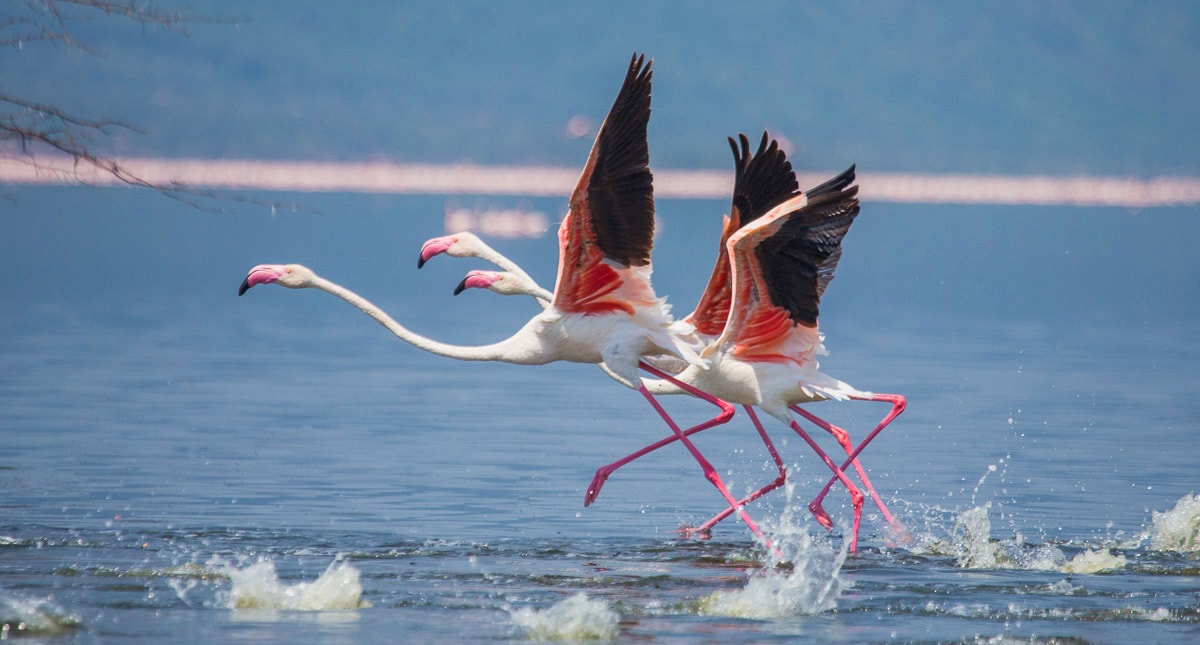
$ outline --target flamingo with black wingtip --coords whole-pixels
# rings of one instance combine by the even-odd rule
[[[617,98],[601,127],[558,232],[559,268],[551,303],[511,337],[488,346],[466,347],[443,343],[411,332],[366,299],[300,265],[259,265],[250,270],[239,290],[239,295],[258,284],[276,284],[290,288],[315,288],[345,300],[377,321],[400,339],[426,351],[461,360],[537,365],[558,361],[602,364],[611,377],[641,393],[701,466],[705,476],[732,507],[738,504],[714,468],[687,437],[690,431],[727,422],[735,412],[732,406],[644,362],[643,357],[666,355],[702,368],[706,362],[698,354],[702,347],[691,325],[671,319],[664,299],[656,295],[650,281],[654,223],[654,202],[646,133],[650,112],[651,64],[635,54]],[[715,418],[685,432],[669,415],[638,377],[640,369],[720,408]],[[745,511],[737,507],[748,527],[766,543],[761,531]]]
[[[853,169],[805,193],[799,193],[792,168],[777,145],[765,132],[757,153],[751,156],[747,137],[740,135],[741,148],[730,138],[736,165],[733,205],[723,228],[717,263],[696,309],[686,318],[701,336],[714,340],[711,351],[718,356],[711,369],[698,371],[677,363],[677,379],[744,406],[778,468],[779,477],[738,502],[743,505],[784,484],[786,473],[783,463],[751,406],[756,405],[788,425],[804,439],[835,474],[808,508],[825,528],[832,528],[832,521],[821,505],[833,482],[841,480],[850,492],[854,514],[850,546],[856,546],[863,496],[842,472],[853,465],[885,520],[897,534],[904,530],[880,498],[857,459],[857,454],[904,409],[906,400],[900,395],[865,393],[817,371],[816,356],[826,353],[817,326],[818,303],[841,255],[841,241],[859,210]],[[856,449],[846,431],[801,408],[800,404],[831,398],[888,402],[893,408]],[[472,235],[435,238],[452,242],[444,246],[451,249],[461,238],[467,244],[454,250],[461,256],[474,255],[495,261],[505,272],[472,271],[457,288],[486,288],[500,293],[538,295],[542,292],[527,274],[511,272],[512,263]],[[787,413],[792,410],[834,435],[849,457],[839,468]],[[585,498],[585,505],[594,501],[607,477],[618,468],[677,439],[673,435],[598,469]],[[681,393],[676,384],[662,380],[648,383],[655,394]],[[739,507],[732,506],[695,529],[702,534]],[[435,255],[428,244],[422,250],[423,261]],[[766,216],[772,224],[756,222]]]

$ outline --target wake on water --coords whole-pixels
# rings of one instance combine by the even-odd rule
[[[838,597],[846,586],[839,574],[848,554],[848,542],[836,549],[828,540],[814,539],[808,532],[804,519],[795,517],[793,504],[794,484],[783,487],[787,503],[779,520],[764,519],[761,526],[771,543],[771,548],[762,549],[764,559],[763,566],[752,572],[745,586],[739,589],[716,591],[697,602],[697,611],[702,614],[761,619],[778,617],[817,614],[834,608]]]
[[[1152,515],[1153,528],[1147,534],[1152,549],[1160,551],[1172,551],[1190,553],[1200,553],[1200,495],[1193,494],[1185,496],[1179,500],[1173,509],[1163,512],[1154,511]]]
[[[543,610],[539,610],[527,607],[508,610],[514,624],[529,640],[548,641],[608,640],[618,637],[619,614],[602,600],[591,599],[584,593],[578,593]]]
[[[838,574],[847,556],[847,544],[837,549],[828,541],[815,540],[807,531],[803,522],[796,522],[790,509],[777,522],[764,521],[763,527],[775,548],[762,550],[765,556],[764,562],[747,560],[749,577],[743,588],[717,591],[682,605],[652,605],[647,609],[654,614],[682,613],[760,619],[817,614],[835,607],[837,598],[845,586]],[[508,610],[513,621],[525,638],[533,640],[579,640],[612,639],[618,636],[620,615],[605,602],[580,593],[542,610],[526,608]],[[793,487],[789,485],[786,492],[790,500]]]
[[[926,533],[911,550],[915,553],[955,557],[958,567],[966,569],[1014,569],[1056,571],[1064,573],[1097,573],[1120,570],[1129,563],[1124,556],[1112,553],[1114,549],[1135,550],[1148,541],[1151,550],[1187,553],[1200,553],[1200,496],[1193,494],[1182,497],[1170,511],[1152,513],[1152,525],[1133,537],[1085,548],[1069,559],[1063,550],[1053,545],[1028,545],[1018,532],[1010,541],[993,539],[990,517],[991,501],[956,513],[952,535],[947,539],[933,537],[936,522],[926,524]],[[990,473],[996,472],[998,466],[992,465],[980,479],[971,496],[971,504]]]
[[[1063,550],[1053,545],[1033,545],[1026,542],[1019,533],[1007,540],[993,539],[991,520],[988,513],[992,506],[991,502],[959,512],[949,539],[936,537],[928,533],[920,537],[909,549],[913,554],[954,557],[957,567],[964,569],[1015,569],[1037,571],[1056,571],[1064,573],[1096,573],[1120,569],[1126,565],[1126,557],[1113,554],[1108,548],[1086,549],[1069,558]]]
[[[927,525],[899,545],[914,554],[953,557],[957,566],[964,569],[1014,569],[1052,571],[1064,573],[1098,573],[1122,569],[1127,563],[1125,556],[1112,553],[1112,549],[1133,549],[1148,541],[1152,550],[1200,554],[1200,495],[1186,495],[1170,511],[1153,511],[1151,527],[1127,540],[1080,550],[1071,558],[1058,546],[1029,544],[1018,534],[1003,540],[992,537],[991,502],[957,512],[949,537],[939,536],[936,526]],[[792,508],[804,508],[789,503],[779,520],[763,520],[763,527],[775,549],[761,549],[762,566],[752,567],[743,588],[717,591],[696,601],[694,608],[698,613],[736,617],[761,618],[815,614],[835,608],[839,595],[850,585],[838,575],[848,555],[845,542],[838,548],[827,538],[814,538],[808,531],[807,523],[794,515]],[[228,579],[231,586],[222,603],[233,609],[340,610],[370,607],[361,597],[363,590],[357,569],[347,561],[335,560],[315,581],[290,584],[281,581],[271,560],[260,560],[242,566],[214,557],[205,568],[208,572]],[[546,609],[509,608],[514,623],[533,638],[605,638],[617,621],[615,612],[605,603],[579,593]],[[785,489],[789,502],[794,489],[790,484]]]
[[[1181,499],[1171,511],[1153,513],[1153,527],[1124,542],[1084,548],[1070,557],[1059,546],[1027,544],[1019,534],[1007,540],[993,538],[990,516],[991,502],[956,512],[949,537],[938,536],[938,527],[928,525],[913,535],[891,536],[912,554],[951,557],[959,568],[976,570],[1005,569],[1059,572],[1065,574],[1095,574],[1119,570],[1127,566],[1127,558],[1112,550],[1134,548],[1147,541],[1157,550],[1200,552],[1200,496],[1190,495]],[[674,612],[756,619],[781,618],[816,614],[836,609],[838,597],[852,585],[839,575],[848,555],[845,542],[839,549],[826,537],[812,537],[803,518],[795,518],[791,509],[804,507],[790,504],[777,521],[763,520],[763,528],[775,549],[762,549],[762,566],[749,568],[745,584],[739,588],[715,591],[683,606],[649,608],[665,614]],[[542,610],[523,608],[510,611],[513,623],[531,640],[575,640],[616,638],[619,616],[606,602],[578,594]],[[1170,612],[1162,608],[1141,612],[1134,606],[1128,610],[1130,617],[1151,621],[1171,620]],[[1081,590],[1066,578],[1044,590],[1049,593],[1074,594]],[[940,609],[928,606],[929,612],[973,615],[968,607]],[[785,490],[789,503],[794,488],[789,485]]]
[[[682,603],[631,605],[576,593],[548,606],[504,606],[515,632],[529,640],[584,640],[617,638],[623,612],[657,615],[684,614],[766,619],[811,615],[836,610],[842,593],[853,586],[841,573],[848,556],[844,542],[840,547],[824,533],[810,534],[811,523],[785,509],[779,519],[762,523],[775,549],[760,548],[737,561],[744,561],[745,580],[739,587],[718,590]],[[1200,557],[1200,494],[1181,497],[1172,509],[1152,512],[1151,522],[1139,534],[1076,545],[1032,544],[1016,533],[1010,538],[993,538],[991,501],[954,512],[926,508],[924,520],[909,513],[910,535],[894,536],[897,549],[913,555],[945,558],[959,568],[969,570],[1019,570],[1087,574],[1121,571],[1132,564],[1119,551],[1148,550],[1177,553],[1188,559]],[[188,563],[153,572],[126,572],[131,574],[168,578],[172,590],[187,605],[197,604],[189,595],[202,586],[206,588],[201,606],[252,612],[261,610],[334,612],[357,611],[373,606],[364,596],[359,569],[345,558],[335,558],[315,580],[283,581],[270,558],[250,556],[228,558],[215,556],[202,563]],[[39,598],[6,591],[0,594],[0,638],[18,635],[50,637],[85,629],[80,618],[60,607],[52,597]],[[1180,618],[1167,609],[1130,606],[1115,610],[1123,617],[1148,621],[1172,621]],[[951,603],[945,606],[931,604],[925,611],[932,614],[973,616],[998,610]],[[1043,593],[1073,595],[1084,592],[1069,577],[1045,587]],[[785,508],[803,512],[804,505],[788,503]],[[1081,611],[1055,608],[1046,611]],[[785,488],[790,502],[792,487]]]
[[[289,584],[280,581],[274,563],[268,560],[260,560],[241,569],[218,559],[210,561],[213,569],[229,578],[231,587],[224,602],[232,609],[263,609],[309,611],[348,610],[371,606],[361,600],[362,590],[359,571],[350,564],[336,559],[315,581]]]
[[[19,596],[0,596],[0,640],[5,640],[11,637],[55,637],[69,634],[81,628],[83,624],[78,617],[67,612],[53,603],[50,598],[31,598]]]

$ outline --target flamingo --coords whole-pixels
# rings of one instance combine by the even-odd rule
[[[644,362],[641,357],[667,355],[702,369],[706,362],[697,355],[702,347],[691,325],[671,319],[665,299],[657,297],[650,282],[654,219],[652,176],[648,166],[646,131],[650,113],[651,63],[634,54],[621,89],[596,138],[559,230],[559,268],[550,304],[511,337],[488,346],[466,347],[447,344],[411,332],[370,301],[298,264],[253,266],[240,286],[239,296],[258,284],[276,284],[293,289],[314,288],[344,300],[377,321],[399,339],[431,353],[460,360],[505,362],[524,365],[538,365],[556,361],[603,364],[610,376],[643,396],[697,461],[706,477],[731,506],[738,503],[713,467],[640,380],[640,369],[720,408],[717,416],[697,428],[726,423],[735,412],[732,406]],[[739,507],[741,520],[769,547],[770,543],[748,514]]]
[[[748,138],[739,133],[740,148],[731,137],[729,141],[735,160],[735,183],[730,215],[725,219],[714,269],[695,309],[684,320],[693,324],[702,337],[714,339],[746,316],[745,312],[730,312],[734,296],[730,273],[741,269],[751,275],[760,276],[764,268],[754,260],[781,265],[772,272],[788,286],[779,290],[783,298],[810,310],[812,315],[803,320],[793,317],[794,326],[805,325],[816,329],[819,299],[832,277],[841,255],[841,240],[859,210],[855,201],[841,234],[823,241],[824,249],[813,255],[811,236],[813,231],[788,224],[802,234],[775,237],[773,252],[758,252],[738,262],[731,261],[729,241],[736,231],[744,229],[769,211],[782,218],[797,216],[796,206],[830,192],[845,189],[854,181],[854,168],[806,192],[808,200],[801,199],[794,173],[779,145],[764,132],[756,153],[751,156]],[[856,451],[847,431],[818,417],[799,405],[808,401],[794,401],[787,407],[833,435],[849,456],[841,468],[835,468],[829,458],[795,422],[778,414],[773,414],[796,432],[834,472],[834,476],[808,508],[826,529],[833,525],[822,506],[822,500],[835,480],[843,479],[855,505],[854,541],[858,533],[859,511],[858,492],[841,474],[852,464],[870,496],[893,531],[899,534],[903,529],[884,503],[856,457],[872,438],[904,410],[904,397],[861,393],[892,404],[892,409]],[[739,398],[779,469],[779,477],[746,498],[752,500],[783,485],[786,472],[759,420],[744,398]],[[592,487],[596,494],[611,471],[645,452],[638,451],[597,471]],[[822,343],[824,336],[817,331],[818,345],[814,353],[804,358],[816,368],[815,355],[828,355]],[[696,530],[705,531],[729,515],[732,509],[727,509]],[[649,452],[658,446],[651,445],[642,450]],[[809,265],[824,256],[819,265]]]
[[[455,296],[469,288],[484,288],[503,295],[530,295],[544,308],[548,307],[552,296],[516,263],[492,248],[473,233],[464,231],[427,240],[421,247],[417,265],[419,269],[439,253],[455,257],[477,257],[500,267],[503,271],[476,270],[469,272],[454,290]],[[762,213],[762,206],[781,202],[795,193],[796,182],[789,163],[774,141],[766,155],[767,134],[764,138],[757,155],[751,157],[745,135],[741,137],[743,151],[740,155],[736,144],[730,139],[738,169],[735,185],[733,213],[745,212],[746,222]],[[727,218],[716,269],[700,304],[689,318],[698,318],[697,313],[705,312],[704,321],[720,320],[717,325],[707,332],[708,340],[719,334],[728,310],[728,272],[724,241],[738,225],[731,226]],[[585,507],[593,502],[610,474],[618,468],[644,454],[676,440],[672,437],[599,469],[585,497]],[[740,501],[741,506],[784,484],[786,469],[768,435],[759,427],[759,434],[779,470],[779,476],[770,484]],[[658,368],[677,373],[687,364],[664,357],[651,360]],[[710,527],[729,514],[725,512],[698,529],[684,530],[708,536]],[[689,434],[704,428],[689,429]]]
[[[857,187],[846,190],[853,181],[853,169],[805,194],[797,194],[795,178],[785,156],[765,132],[757,154],[751,156],[747,138],[740,134],[741,149],[730,139],[737,167],[733,204],[724,226],[718,260],[698,306],[687,318],[703,337],[717,340],[712,347],[756,324],[747,317],[774,317],[778,330],[750,341],[793,346],[781,356],[743,348],[731,357],[728,352],[717,364],[733,365],[729,372],[684,370],[677,379],[721,391],[725,400],[742,403],[778,468],[780,476],[739,502],[743,505],[784,484],[787,470],[751,406],[758,405],[796,431],[834,472],[834,476],[808,508],[825,528],[833,526],[821,503],[833,482],[841,479],[850,493],[855,512],[850,547],[856,547],[863,496],[841,472],[852,465],[889,525],[898,533],[902,530],[870,482],[856,455],[905,408],[903,396],[864,393],[816,371],[815,355],[826,353],[816,330],[817,305],[841,254],[840,241],[858,212]],[[892,403],[892,410],[855,450],[846,431],[806,411],[800,404],[827,398],[851,398]],[[456,294],[467,288],[485,288],[504,294],[538,295],[542,290],[527,274],[508,271],[471,271],[455,290]],[[834,435],[849,455],[845,464],[838,468],[786,412],[789,408]],[[807,222],[811,224],[772,224],[771,233],[751,237],[756,252],[744,252],[731,263],[732,246],[726,244],[741,227],[748,227],[768,210],[776,222]],[[477,255],[507,269],[515,265],[474,236],[438,238],[460,256]],[[597,470],[584,504],[593,502],[608,475],[625,464],[677,439],[671,436]],[[761,296],[764,271],[780,284],[775,295],[797,310],[781,318],[781,305],[768,306]],[[812,212],[836,213],[845,223],[831,235],[817,229],[830,227]],[[730,278],[740,265],[743,276],[741,311],[730,308],[736,299]],[[694,530],[702,535],[735,510],[732,506]],[[659,394],[679,393],[673,382],[651,382],[651,389]],[[779,361],[795,363],[795,370],[773,370],[765,365]],[[799,384],[800,390],[779,389],[789,379]],[[747,363],[757,370],[752,379],[743,374]],[[805,338],[798,343],[780,342],[788,335]],[[762,397],[761,388],[775,390],[774,396]],[[437,255],[422,248],[422,260]],[[762,253],[757,251],[760,243],[771,239]],[[786,332],[784,321],[790,319],[793,331]],[[756,283],[760,287],[754,296],[748,292]],[[455,249],[460,238],[466,243]]]
[[[535,298],[544,308],[550,305],[554,295],[538,285],[535,280],[516,263],[497,251],[469,230],[453,234],[429,239],[422,246],[418,259],[417,268],[421,268],[433,257],[443,254],[458,258],[479,258],[501,268],[504,272],[513,276],[506,284],[501,284],[505,278],[498,272],[488,272],[492,275],[480,276],[481,280],[490,279],[490,283],[485,286],[481,282],[477,288],[488,288],[504,295],[528,295]],[[466,287],[462,287],[455,291],[455,295],[461,292]]]
[[[467,289],[486,289],[501,295],[524,295],[532,297],[545,307],[549,306],[553,296],[550,292],[541,287],[530,277],[507,271],[471,270],[456,287],[453,294],[458,295]]]
[[[727,319],[720,335],[705,350],[703,356],[713,358],[711,368],[700,373],[689,366],[676,378],[731,402],[742,403],[756,428],[763,432],[751,404],[787,425],[811,446],[835,474],[809,505],[810,511],[826,529],[833,526],[821,503],[835,481],[841,480],[851,495],[853,511],[850,551],[856,550],[863,499],[861,492],[845,477],[844,470],[856,464],[858,454],[903,410],[906,401],[898,395],[879,395],[857,389],[844,382],[820,372],[816,357],[827,354],[818,325],[819,301],[840,258],[842,240],[859,211],[856,186],[852,186],[854,167],[833,180],[788,200],[738,229],[726,241],[732,285]],[[827,400],[859,399],[892,403],[892,410],[853,451],[849,451],[844,464],[836,467],[790,415],[792,409],[836,436],[845,448],[850,446],[847,433],[804,410],[799,404]],[[895,530],[899,526],[871,486],[872,497]],[[650,385],[651,392],[675,391],[673,384],[661,380]],[[866,487],[871,485],[859,466]]]

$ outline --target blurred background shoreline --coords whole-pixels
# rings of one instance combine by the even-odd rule
[[[198,189],[263,190],[293,192],[341,192],[401,194],[568,196],[579,170],[552,167],[413,164],[387,163],[320,162],[212,159],[120,158],[114,161],[127,172],[153,184]],[[858,172],[864,202],[1069,205],[1140,208],[1172,206],[1193,206],[1200,203],[1200,178],[1177,177],[1137,178],[892,173]],[[124,186],[127,182],[94,167],[80,164],[68,157],[38,157],[0,159],[0,184],[25,185],[99,185]],[[656,199],[727,199],[732,190],[733,172],[671,169],[654,169]],[[798,172],[801,186],[816,185],[836,173]]]

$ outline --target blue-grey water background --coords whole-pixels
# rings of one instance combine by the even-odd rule
[[[1200,346],[1195,334],[1200,295],[1197,210],[865,204],[823,305],[827,371],[861,388],[907,394],[910,407],[863,455],[874,482],[911,534],[897,541],[868,506],[861,551],[839,567],[840,530],[828,537],[803,510],[825,477],[809,450],[772,422],[795,485],[749,507],[804,568],[763,571],[767,557],[735,519],[722,524],[709,541],[680,540],[676,529],[719,511],[719,499],[684,452],[671,446],[615,474],[594,506],[581,507],[594,468],[665,434],[645,402],[588,365],[529,367],[457,363],[418,352],[328,294],[264,287],[235,296],[247,268],[259,262],[302,262],[372,299],[418,332],[467,345],[503,338],[536,311],[532,302],[450,290],[474,263],[441,257],[416,271],[419,243],[443,230],[447,196],[248,193],[249,198],[301,204],[303,211],[232,204],[211,213],[142,190],[4,187],[0,210],[0,439],[0,618],[17,631],[67,639],[272,641],[501,640],[535,635],[538,615],[561,637],[574,619],[611,620],[620,639],[668,642],[941,641],[1070,637],[1092,642],[1187,641],[1200,635],[1200,561],[1196,556]],[[816,104],[799,78],[838,88],[841,56],[799,59],[779,19],[756,41],[751,16],[704,13],[657,33],[673,17],[661,7],[628,32],[605,26],[587,57],[563,55],[572,22],[541,5],[492,24],[468,11],[445,11],[391,45],[412,52],[371,51],[393,23],[330,17],[313,3],[291,14],[264,3],[265,18],[240,26],[200,26],[182,45],[157,32],[107,44],[116,74],[154,79],[90,93],[106,112],[146,120],[150,132],[117,145],[158,154],[354,158],[379,154],[410,160],[581,164],[589,143],[559,134],[572,114],[603,115],[630,50],[646,49],[657,58],[651,162],[724,168],[724,135],[784,124],[808,167],[940,171],[1194,173],[1196,129],[1184,126],[1196,13],[1176,9],[1163,19],[1096,11],[1099,35],[1158,28],[1159,38],[1097,39],[1057,4],[1048,28],[1002,46],[1039,14],[1029,6],[997,15],[999,38],[979,18],[955,42],[1016,59],[940,55],[884,28],[898,16],[858,5],[854,50],[834,19],[802,40],[875,67],[836,99],[846,110]],[[710,267],[724,201],[660,200],[654,284],[682,312],[691,309]],[[774,476],[748,424],[743,419],[700,436],[698,445],[741,492]],[[552,236],[494,242],[548,286],[557,260]],[[864,82],[941,66],[979,71],[959,95],[943,74],[923,85]],[[1137,91],[1109,95],[1080,52],[1147,72],[1125,77]],[[815,405],[859,436],[883,413],[877,404]],[[721,50],[693,42],[726,28],[749,44],[723,73]],[[561,214],[565,199],[480,197],[487,205]],[[130,63],[142,47],[195,65],[178,80],[159,56]],[[22,71],[10,77],[85,106],[86,101]],[[106,62],[64,55],[51,69],[90,69]],[[381,69],[417,70],[430,42],[429,74],[390,78]],[[949,33],[954,16],[918,20],[926,32]],[[846,497],[835,492],[827,505],[838,521],[849,518]],[[670,409],[693,419],[709,410],[677,400]],[[1041,60],[1046,78],[1036,81],[1024,62]],[[315,96],[286,96],[291,78]],[[322,93],[342,71],[354,81]],[[593,605],[562,604],[582,591]],[[519,36],[531,24],[545,41]],[[1173,546],[1163,534],[1194,536]]]

